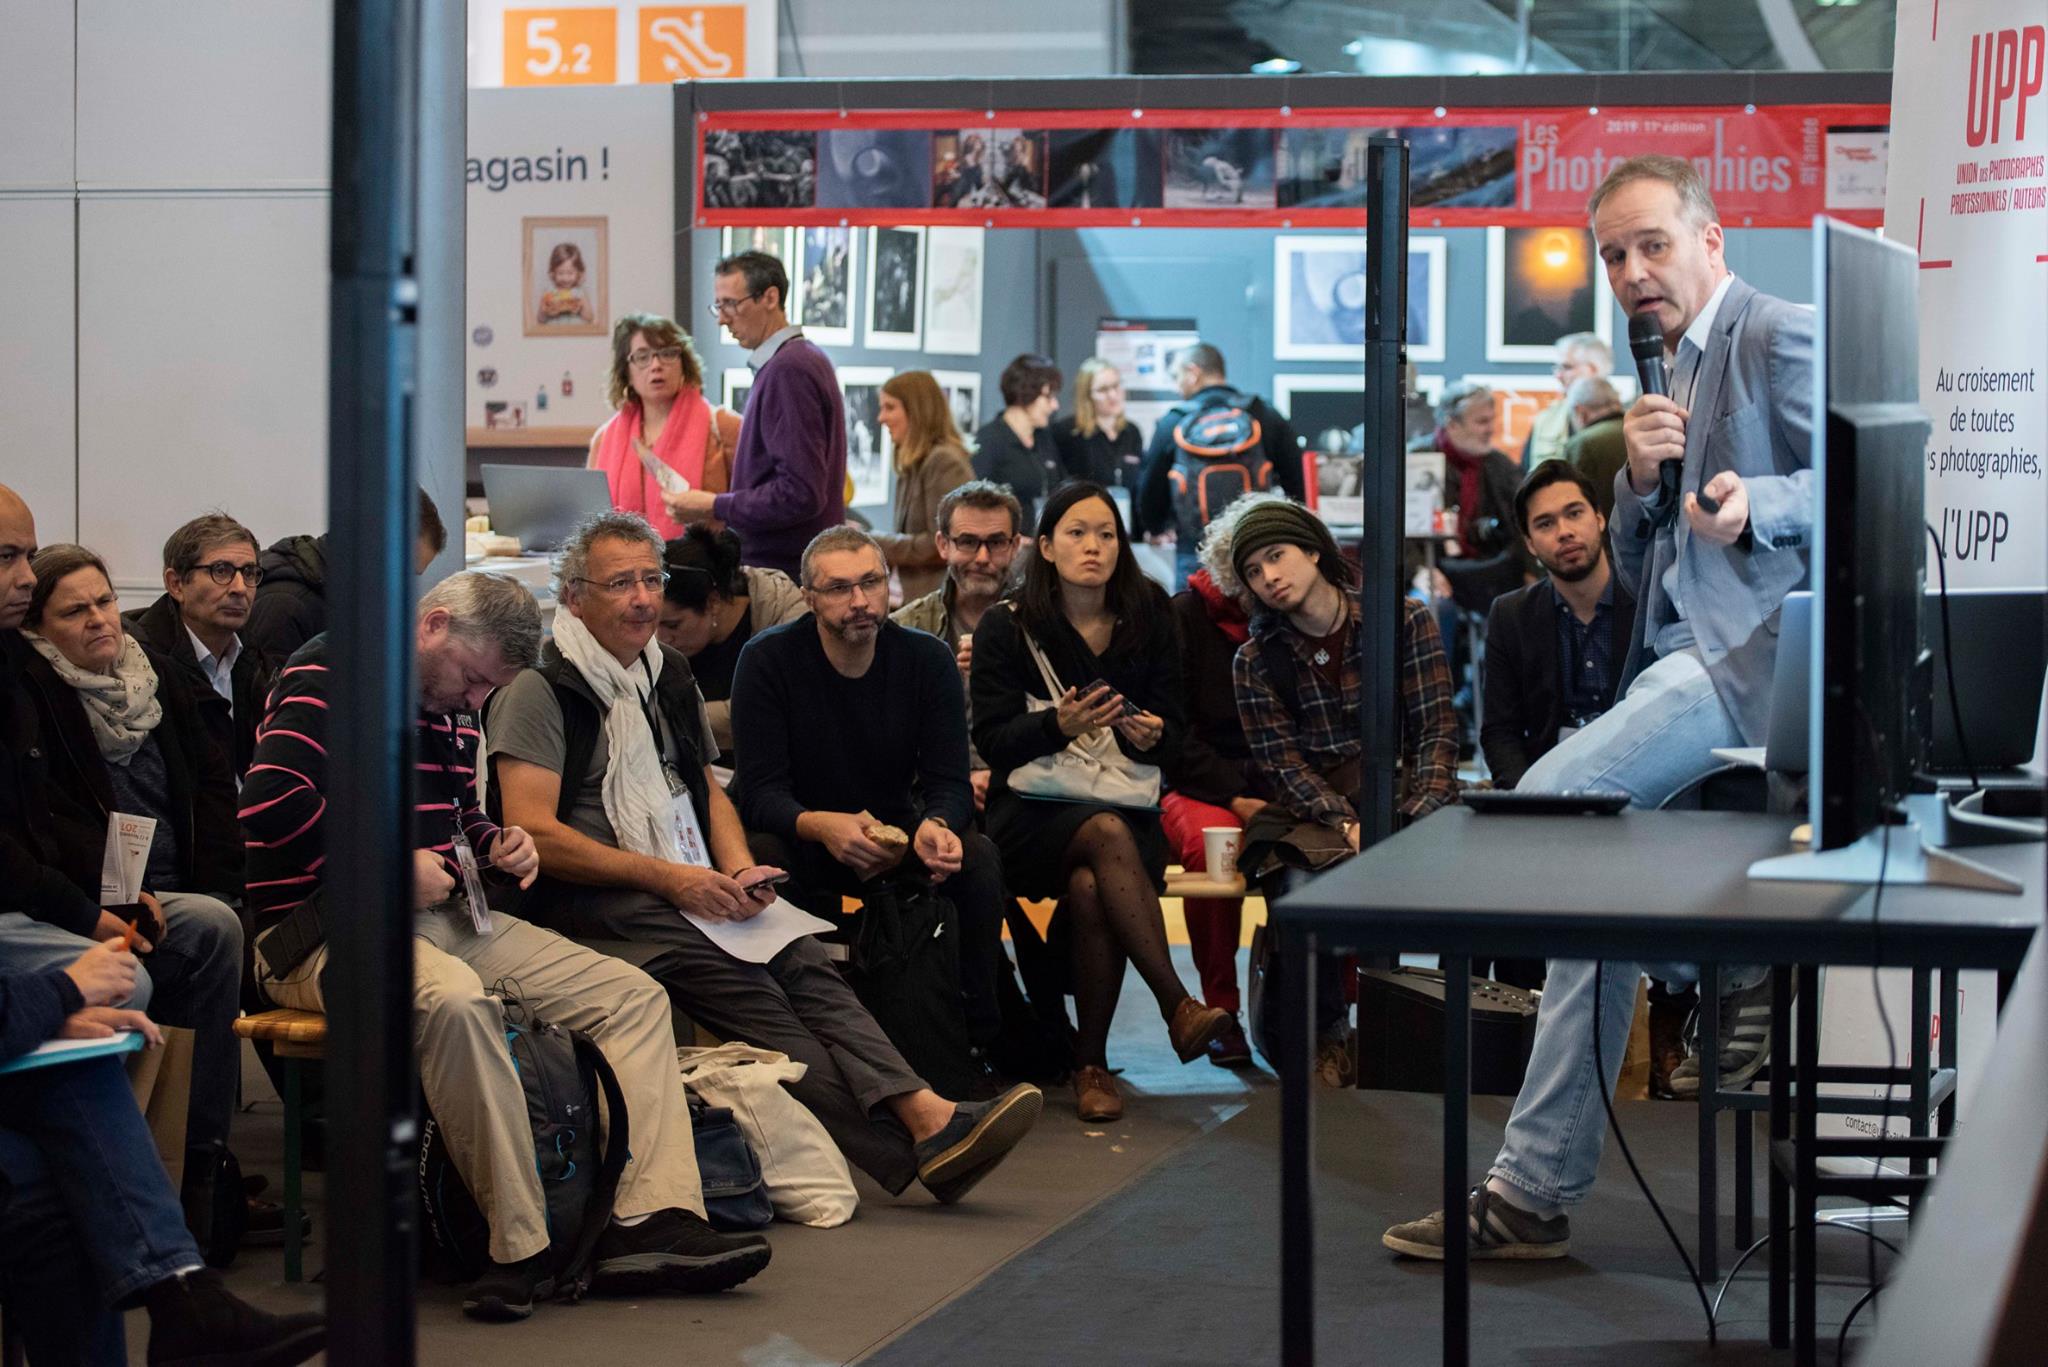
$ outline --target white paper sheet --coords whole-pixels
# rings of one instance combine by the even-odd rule
[[[832,923],[814,916],[779,897],[772,904],[750,919],[739,922],[712,919],[684,913],[686,918],[729,955],[744,962],[765,963],[798,938],[833,929]]]
[[[103,861],[101,899],[105,905],[122,905],[135,902],[138,898],[157,823],[154,818],[117,812],[109,814],[107,839]]]

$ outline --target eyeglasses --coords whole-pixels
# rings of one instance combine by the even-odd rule
[[[641,348],[629,353],[627,360],[630,367],[637,369],[644,368],[654,361],[671,362],[679,362],[683,355],[683,349],[677,345],[657,348]]]
[[[608,596],[621,597],[629,593],[637,586],[656,594],[660,594],[670,577],[666,572],[653,571],[637,574],[621,574],[603,582],[579,577],[577,582],[590,585]]]
[[[707,311],[710,317],[718,319],[730,314],[736,313],[740,305],[748,301],[760,298],[763,292],[755,292],[733,299],[718,299],[707,305]]]
[[[983,549],[987,549],[992,555],[998,553],[1015,540],[1014,536],[1001,536],[984,537],[964,535],[948,535],[947,541],[970,559],[977,558]]]
[[[189,573],[196,574],[202,572],[207,573],[216,584],[226,586],[232,583],[236,575],[240,574],[248,587],[254,590],[266,576],[264,570],[256,563],[240,564],[223,560],[195,566]]]
[[[834,581],[816,586],[811,590],[821,599],[835,604],[847,602],[856,592],[865,600],[886,592],[888,583],[887,576],[870,574],[857,581]]]

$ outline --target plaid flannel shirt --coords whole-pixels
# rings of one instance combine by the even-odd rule
[[[1350,794],[1337,793],[1322,776],[1361,754],[1362,740],[1358,707],[1362,676],[1356,651],[1343,660],[1340,688],[1333,690],[1312,666],[1309,643],[1278,614],[1262,612],[1254,620],[1251,637],[1233,658],[1233,677],[1238,709],[1255,763],[1263,770],[1279,805],[1303,820],[1335,827],[1356,818]],[[1419,818],[1450,802],[1456,793],[1457,731],[1447,659],[1433,619],[1418,599],[1404,596],[1398,637],[1400,769],[1397,811],[1407,821]],[[1264,652],[1291,650],[1299,683],[1301,716],[1292,715],[1272,683]],[[1354,626],[1360,614],[1355,599],[1347,605]]]

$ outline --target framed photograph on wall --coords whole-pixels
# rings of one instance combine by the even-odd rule
[[[870,304],[865,339],[869,348],[892,350],[919,350],[922,339],[923,293],[925,276],[925,229],[921,227],[878,227],[869,229],[870,281]]]
[[[1283,235],[1275,238],[1274,317],[1276,359],[1363,361],[1366,291],[1365,237],[1356,235]],[[1442,237],[1411,237],[1409,244],[1407,306],[1408,357],[1415,363],[1441,361],[1445,358],[1446,244]]]
[[[607,217],[527,217],[522,219],[522,333],[527,336],[604,336],[609,335]]]
[[[982,228],[934,226],[926,230],[924,259],[924,351],[934,354],[976,356],[981,352],[985,236]]]
[[[849,507],[886,507],[890,500],[893,481],[893,443],[879,419],[881,387],[895,372],[887,367],[842,367],[837,372],[843,396],[847,434],[847,471],[854,487]]]
[[[722,374],[721,402],[723,406],[743,415],[755,374],[749,366],[727,367]]]
[[[971,439],[981,424],[979,416],[980,373],[971,371],[935,370],[930,373],[946,396],[952,417],[962,436]]]
[[[1461,377],[1461,382],[1481,384],[1494,391],[1496,411],[1495,448],[1518,457],[1527,443],[1535,415],[1561,397],[1562,390],[1555,379],[1547,375],[1527,374],[1469,374]]]
[[[1557,340],[1572,333],[1593,332],[1612,345],[1615,306],[1589,230],[1575,227],[1525,228],[1490,227],[1487,231],[1487,361],[1551,364]]]
[[[860,237],[858,230],[847,227],[806,227],[797,230],[797,264],[795,272],[801,283],[792,283],[793,305],[790,320],[803,327],[807,338],[821,346],[852,346],[854,339],[853,315]]]

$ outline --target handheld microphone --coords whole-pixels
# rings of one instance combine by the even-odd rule
[[[1668,371],[1664,357],[1664,339],[1654,313],[1645,311],[1632,314],[1629,320],[1629,343],[1643,393],[1670,398]],[[1675,515],[1679,500],[1682,474],[1682,459],[1667,459],[1660,463],[1658,481],[1661,502]],[[1698,496],[1701,509],[1711,515],[1719,511],[1719,503],[1702,493]]]

